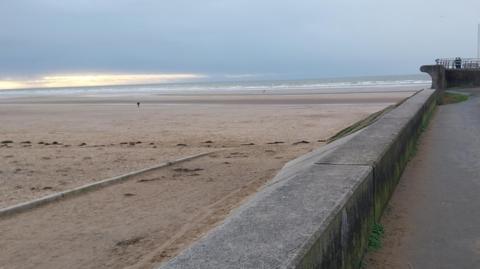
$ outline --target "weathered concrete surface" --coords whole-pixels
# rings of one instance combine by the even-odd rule
[[[432,89],[437,89],[441,90],[449,88],[458,87],[476,87],[480,86],[480,69],[446,69],[440,65],[424,65],[419,69],[423,72],[427,73],[431,76],[432,80]]]
[[[351,194],[358,188],[362,189],[359,199],[365,199],[363,203],[371,203],[372,199],[367,197],[372,194],[368,187],[368,182],[372,180],[371,167],[361,166],[334,167],[322,165],[314,165],[309,170],[301,172],[288,180],[284,180],[268,187],[258,196],[250,202],[248,207],[244,207],[221,226],[198,243],[171,262],[166,268],[283,268],[293,263],[297,263],[299,258],[309,254],[311,248],[324,248],[323,244],[318,244],[319,240],[328,240],[332,237],[339,237],[342,219],[336,217],[348,212],[334,212],[345,210],[344,206],[349,203]],[[354,233],[348,233],[342,236],[344,241],[350,240]],[[311,265],[315,263],[314,259],[322,259],[312,255]],[[354,207],[356,202],[349,205]]]
[[[373,220],[371,211],[359,214],[362,210],[371,210],[373,201],[372,190],[372,168],[368,166],[339,166],[314,164],[321,158],[329,154],[340,145],[349,141],[354,136],[347,136],[299,158],[287,164],[273,180],[248,202],[235,211],[226,221],[190,248],[168,263],[164,268],[289,268],[302,262],[307,268],[320,263],[326,268],[340,268],[349,251],[341,251],[355,241],[355,247],[361,250],[366,246],[361,237],[365,237]],[[331,257],[327,259],[315,254],[319,251],[327,253]],[[335,241],[344,245],[332,247],[330,241]]]
[[[366,246],[366,242],[371,226],[382,210],[396,184],[404,165],[423,124],[435,105],[435,91],[425,90],[412,97],[397,108],[384,115],[372,125],[356,133],[341,139],[319,150],[291,162],[278,174],[272,182],[232,214],[227,220],[189,248],[162,266],[163,269],[180,268],[311,268],[358,268]]]
[[[444,66],[438,65],[423,65],[425,66],[421,66],[420,71],[423,72],[427,73],[431,76],[432,82],[431,89],[436,89],[440,90],[448,88],[447,87],[447,83],[445,73],[446,70]]]
[[[317,163],[328,164],[361,165],[367,165],[372,166],[375,170],[374,188],[375,190],[375,219],[380,217],[386,203],[390,197],[406,164],[408,157],[413,150],[416,139],[419,135],[428,115],[432,112],[436,102],[436,95],[432,94],[432,91],[424,90],[411,98],[400,106],[386,114],[373,124],[351,139],[351,141],[340,146],[333,153],[322,159]]]
[[[408,165],[400,181],[400,186],[392,197],[391,208],[382,220],[386,230],[384,246],[379,252],[372,255],[373,261],[367,268],[424,268],[428,269],[467,268],[480,268],[480,116],[480,95],[477,89],[473,89],[471,99],[462,103],[440,106],[431,123],[420,141],[417,154]]]
[[[449,88],[456,87],[476,87],[480,86],[480,70],[478,69],[453,69],[451,70],[446,70],[445,75],[447,83],[447,87]]]

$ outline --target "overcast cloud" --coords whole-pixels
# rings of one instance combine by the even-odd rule
[[[251,77],[264,74],[281,78],[311,78],[387,74],[410,74],[418,72],[418,67],[438,57],[472,57],[476,56],[477,25],[480,20],[480,1],[458,0],[401,0],[333,0],[329,1],[291,0],[201,0],[0,0],[0,78],[18,78],[50,74],[91,72],[128,73],[192,73],[197,74]]]

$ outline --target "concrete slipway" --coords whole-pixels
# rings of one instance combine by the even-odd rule
[[[395,187],[421,131],[436,105],[436,92],[432,90],[422,90],[366,128],[287,164],[273,181],[238,209],[223,223],[176,257],[161,266],[160,269],[187,268],[205,269],[228,268],[357,268],[366,248],[367,237],[374,221],[379,218]]]

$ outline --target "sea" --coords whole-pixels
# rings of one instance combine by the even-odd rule
[[[290,80],[276,80],[232,81],[206,82],[171,83],[140,85],[126,85],[82,87],[42,88],[7,90],[0,90],[0,97],[60,95],[83,95],[87,96],[156,94],[181,94],[204,93],[234,93],[239,92],[243,93],[253,92],[272,93],[285,91],[292,92],[313,91],[323,93],[375,92],[382,91],[407,91],[413,88],[418,89],[429,87],[431,83],[431,79],[428,75],[420,74],[410,75],[372,76],[312,79]]]

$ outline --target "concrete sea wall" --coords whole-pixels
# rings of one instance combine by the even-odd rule
[[[447,70],[445,73],[448,88],[457,87],[476,87],[480,86],[480,70],[478,69],[454,69],[452,70]]]
[[[480,69],[447,69],[440,65],[425,65],[420,68],[421,71],[427,73],[431,76],[432,80],[432,89],[443,89],[457,87],[480,87]]]
[[[252,268],[359,268],[361,259],[367,247],[367,240],[373,224],[380,216],[391,195],[410,156],[414,150],[416,141],[436,105],[436,92],[431,90],[422,90],[362,130],[333,142],[321,148],[288,163],[271,182],[234,212],[220,225],[209,232],[205,236],[174,258],[159,267],[163,269],[184,268],[208,269],[233,268],[243,269]]]

